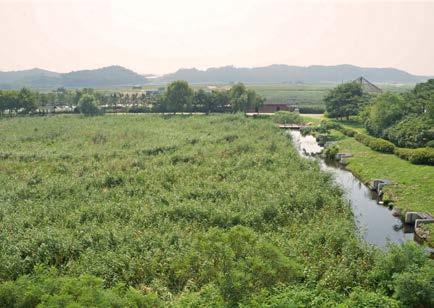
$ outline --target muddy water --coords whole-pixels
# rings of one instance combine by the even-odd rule
[[[412,230],[404,230],[404,228],[398,229],[402,224],[400,220],[392,215],[391,211],[386,207],[377,204],[375,194],[350,172],[346,170],[338,164],[327,164],[323,159],[318,159],[322,169],[333,174],[335,181],[344,190],[344,198],[348,201],[352,208],[357,228],[367,242],[382,248],[386,247],[388,242],[399,243],[409,240],[413,240],[413,235]],[[301,136],[300,132],[292,129],[289,133],[297,150],[303,155],[310,158],[309,154],[314,154],[319,152],[323,149],[317,143],[313,136]]]

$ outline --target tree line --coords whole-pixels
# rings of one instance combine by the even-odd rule
[[[369,134],[386,139],[394,143],[396,146],[413,148],[427,146],[434,146],[434,78],[426,82],[417,84],[411,91],[405,93],[399,94],[387,92],[375,95],[364,93],[360,84],[353,82],[340,85],[330,91],[324,100],[328,116],[337,119],[350,119],[350,116],[357,116],[353,118],[363,124]]]
[[[265,99],[241,83],[235,84],[228,90],[218,90],[206,91],[202,89],[195,90],[185,81],[178,80],[171,83],[164,89],[157,91],[148,91],[141,93],[123,93],[119,92],[107,93],[99,92],[89,88],[77,90],[70,90],[62,88],[46,93],[34,91],[24,88],[18,91],[14,90],[0,91],[0,115],[39,114],[62,112],[79,112],[89,115],[96,115],[105,112],[130,112],[134,113],[143,112],[201,112],[205,113],[218,112],[234,112],[256,110],[263,105]]]

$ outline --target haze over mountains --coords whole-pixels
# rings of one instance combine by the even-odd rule
[[[193,83],[228,83],[232,82],[261,83],[334,83],[352,80],[358,77],[363,76],[372,82],[381,83],[414,83],[426,80],[429,76],[418,76],[393,68],[366,68],[350,65],[324,66],[317,65],[305,67],[284,65],[270,65],[270,66],[251,68],[237,68],[233,66],[228,66],[203,70],[193,69],[181,69],[173,73],[156,78],[148,79],[149,75],[141,75],[133,71],[120,66],[111,66],[98,69],[74,71],[69,73],[58,73],[36,68],[29,70],[6,72],[0,72],[0,88],[4,89],[21,87],[42,88],[75,87],[108,87],[142,85],[149,83],[163,83],[181,79]]]
[[[181,69],[174,73],[163,76],[161,80],[170,81],[181,79],[194,83],[209,82],[235,82],[239,81],[252,83],[269,82],[290,82],[295,83],[299,82],[306,83],[339,82],[353,80],[358,77],[363,76],[373,82],[408,83],[412,83],[427,79],[427,77],[413,75],[401,70],[390,68],[366,68],[350,65],[324,66],[317,65],[305,67],[282,65],[271,65],[266,67],[246,68],[237,68],[233,66],[228,66],[217,68],[210,68],[204,71],[194,69]]]

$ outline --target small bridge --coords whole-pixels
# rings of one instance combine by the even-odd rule
[[[289,129],[298,130],[304,127],[305,127],[305,125],[291,124],[280,124],[277,126],[281,129]]]

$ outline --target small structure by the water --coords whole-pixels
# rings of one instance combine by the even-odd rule
[[[380,193],[380,192],[385,185],[390,184],[390,181],[386,179],[377,179],[373,180],[368,183],[368,187],[372,190],[378,193]]]
[[[337,153],[335,157],[337,159],[335,160],[340,160],[346,158],[352,157],[352,154],[346,153]]]
[[[415,235],[417,235],[420,239],[425,240],[426,240],[429,235],[429,232],[423,228],[422,229],[422,225],[426,224],[430,224],[434,223],[434,217],[427,213],[421,212],[407,212],[405,215],[405,221],[404,219],[405,224],[409,224],[413,225],[414,223],[414,229]],[[431,255],[433,253],[432,249],[431,251]]]

